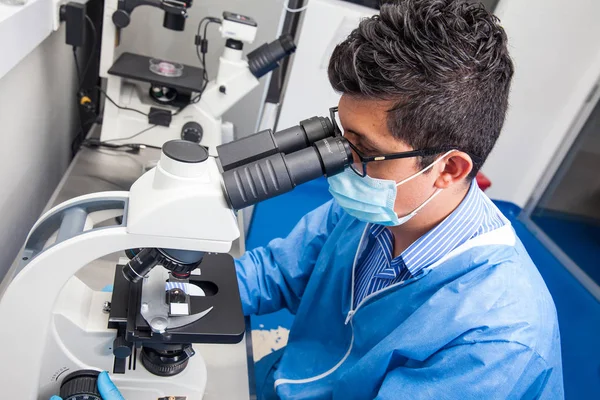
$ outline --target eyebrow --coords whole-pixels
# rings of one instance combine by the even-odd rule
[[[379,150],[379,146],[375,143],[368,137],[362,133],[354,130],[352,129],[347,129],[347,131],[359,137],[359,138],[362,142],[366,142],[368,144],[375,150]]]

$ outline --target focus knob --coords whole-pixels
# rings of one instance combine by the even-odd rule
[[[101,400],[101,396],[97,389],[97,380],[99,373],[98,371],[90,370],[79,370],[67,375],[62,382],[60,389],[60,397],[66,400],[77,398],[84,398],[90,400]]]

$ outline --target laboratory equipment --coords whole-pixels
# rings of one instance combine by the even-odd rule
[[[315,116],[282,133],[261,132],[254,138],[269,138],[251,149],[243,149],[235,141],[218,149],[223,166],[200,144],[182,140],[169,141],[163,147],[158,165],[138,179],[128,192],[107,192],[85,195],[67,201],[46,212],[33,227],[26,241],[18,271],[0,301],[0,317],[5,323],[0,340],[7,344],[3,356],[12,361],[2,369],[0,383],[7,398],[43,399],[57,393],[66,376],[78,370],[107,370],[127,400],[142,400],[172,396],[195,400],[202,399],[207,380],[206,366],[194,344],[208,343],[223,347],[243,340],[245,328],[233,259],[228,253],[239,233],[235,210],[288,191],[297,185],[324,174],[331,176],[344,170],[352,160],[350,148],[344,138],[335,135],[331,121]],[[124,251],[115,272],[112,293],[94,290],[74,275],[78,270],[103,256]],[[93,213],[102,213],[110,217],[98,225],[90,225]],[[273,163],[277,155],[282,161]]]
[[[181,138],[199,143],[208,149],[210,155],[216,156],[216,147],[222,143],[224,134],[228,142],[231,138],[232,126],[222,121],[222,115],[259,84],[259,79],[278,66],[280,61],[295,51],[295,45],[290,35],[285,35],[250,52],[245,60],[242,54],[244,44],[254,43],[258,25],[251,17],[225,11],[221,19],[207,16],[208,22],[220,24],[221,36],[226,40],[225,47],[220,59],[216,78],[208,82],[205,65],[201,68],[168,60],[154,58],[122,51],[115,45],[135,14],[134,8],[143,5],[157,7],[165,12],[163,27],[181,32],[185,27],[185,18],[192,1],[148,0],[107,0],[105,4],[100,67],[100,76],[106,79],[105,95],[114,101],[105,101],[101,140],[116,144],[137,143],[161,147],[166,141]],[[194,43],[204,55],[206,49],[206,38],[197,35]],[[189,51],[196,51],[191,42]]]

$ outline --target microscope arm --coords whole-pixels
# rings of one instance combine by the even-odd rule
[[[138,6],[146,5],[161,8],[162,2],[161,0],[123,0],[119,2],[118,9],[124,10],[130,12]]]
[[[172,14],[184,17],[187,17],[187,9],[191,2],[192,1],[164,0],[119,0],[118,5],[118,9],[112,14],[112,19],[115,25],[119,28],[124,28],[129,25],[131,18],[131,14],[134,9],[139,6],[149,6],[161,9],[167,14]]]
[[[216,79],[209,82],[205,90],[197,107],[205,111],[213,118],[218,119],[235,104],[259,85],[259,80],[253,76],[246,65],[238,68],[233,67],[228,69],[227,74],[219,75]]]

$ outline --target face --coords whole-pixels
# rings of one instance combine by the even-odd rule
[[[416,150],[399,140],[393,137],[387,126],[387,111],[393,105],[389,102],[383,101],[367,100],[343,95],[338,106],[338,113],[345,138],[351,142],[364,156],[371,156]],[[436,185],[444,170],[444,162],[439,162],[427,173],[420,175],[401,185],[397,189],[397,195],[395,203],[395,210],[400,216],[409,214],[419,206],[437,190]],[[391,180],[399,182],[422,170],[417,158],[406,158],[393,160],[375,161],[367,164],[367,174],[373,178]],[[359,160],[355,154],[355,160]]]

